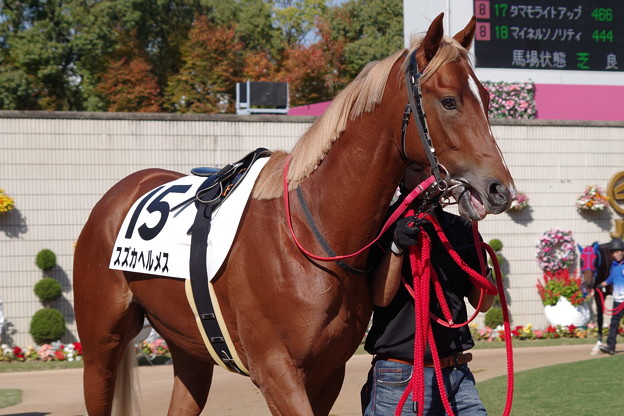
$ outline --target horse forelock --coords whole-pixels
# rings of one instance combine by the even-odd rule
[[[468,50],[461,46],[459,42],[450,37],[444,36],[441,41],[438,49],[435,55],[427,65],[426,69],[423,73],[421,80],[423,84],[439,69],[445,64],[460,59],[466,59],[472,66],[471,56]],[[421,35],[410,39],[410,46],[408,56],[417,52],[418,49],[424,40],[424,36]],[[402,70],[405,74],[408,71],[409,59],[405,59]],[[422,67],[418,69],[422,71]]]
[[[355,120],[363,114],[371,111],[381,102],[390,73],[396,62],[407,54],[416,52],[424,38],[413,39],[409,50],[400,50],[383,60],[370,62],[350,84],[337,95],[323,115],[312,124],[293,147],[288,173],[289,190],[293,190],[318,167],[337,139],[345,131],[348,120]],[[258,180],[252,196],[257,199],[272,199],[282,196],[282,176],[285,156],[274,155],[275,160],[267,164]],[[425,82],[444,64],[460,58],[469,59],[468,51],[452,38],[444,37],[436,54],[427,67],[420,82]],[[403,77],[407,68],[408,60],[406,58],[399,76]]]

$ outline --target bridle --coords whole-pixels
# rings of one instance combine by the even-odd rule
[[[411,160],[407,151],[406,138],[407,130],[412,113],[417,130],[417,135],[421,141],[423,149],[431,168],[431,173],[435,180],[431,187],[425,192],[422,205],[417,211],[419,213],[427,212],[440,203],[447,205],[453,204],[449,198],[450,190],[455,187],[461,185],[461,182],[456,180],[451,177],[448,171],[438,160],[432,140],[430,136],[426,118],[422,103],[421,78],[426,70],[419,71],[416,58],[417,48],[405,59],[409,59],[405,79],[408,98],[408,102],[405,108],[402,120],[402,128],[401,145],[402,157],[407,161]]]

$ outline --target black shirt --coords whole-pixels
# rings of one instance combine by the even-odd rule
[[[401,282],[395,297],[387,307],[375,307],[372,326],[365,341],[365,350],[374,355],[379,354],[409,361],[413,361],[415,327],[414,322],[414,300]],[[423,226],[431,238],[431,261],[443,289],[454,323],[464,323],[467,319],[467,312],[464,299],[473,287],[468,275],[458,266],[445,249],[431,224],[428,222]],[[448,240],[463,260],[474,270],[480,271],[478,255],[475,249],[471,225],[470,221],[438,209],[438,220]],[[468,325],[451,329],[434,322],[430,322],[433,332],[439,356],[444,357],[473,348],[474,344]],[[444,320],[444,316],[432,286],[430,290],[430,311]],[[411,284],[412,280],[409,256],[406,251],[402,268],[405,279]],[[425,360],[431,360],[430,348],[426,349]],[[378,259],[380,254],[370,256]]]

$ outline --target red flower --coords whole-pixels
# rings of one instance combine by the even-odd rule
[[[75,342],[74,344],[73,342],[74,350],[77,353],[75,354],[81,355],[83,354],[82,349],[81,343],[77,342]]]
[[[16,359],[24,359],[25,357],[24,353],[22,349],[16,346],[13,350],[13,355],[14,355]]]

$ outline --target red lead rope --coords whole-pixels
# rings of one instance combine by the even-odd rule
[[[442,401],[447,415],[453,416],[453,412],[447,396],[438,354],[431,326],[431,320],[448,327],[455,328],[467,324],[474,319],[479,312],[485,293],[496,294],[497,289],[500,298],[504,321],[504,328],[507,358],[508,381],[506,403],[503,416],[509,415],[512,407],[514,378],[513,369],[513,354],[508,309],[499,265],[494,252],[489,245],[480,241],[478,234],[477,223],[473,221],[473,235],[476,247],[480,246],[488,252],[494,266],[497,283],[497,288],[484,277],[486,269],[481,250],[477,250],[482,271],[481,275],[469,267],[460,257],[448,241],[436,219],[427,214],[420,214],[418,218],[423,218],[431,222],[445,248],[461,269],[469,275],[473,284],[481,289],[481,295],[474,315],[465,323],[453,324],[448,305],[442,293],[441,286],[430,261],[431,243],[429,235],[425,232],[419,233],[417,245],[409,247],[410,260],[413,279],[413,289],[404,281],[405,286],[414,298],[415,314],[414,365],[412,377],[396,408],[395,416],[400,416],[404,405],[410,393],[415,404],[414,412],[421,416],[424,406],[417,403],[424,403],[425,390],[424,369],[424,355],[428,341],[434,364],[434,370]],[[430,295],[430,287],[432,283],[446,322],[429,311]],[[411,209],[405,216],[413,216]]]
[[[334,261],[346,259],[360,254],[373,245],[392,225],[405,211],[415,198],[419,196],[423,191],[431,186],[435,181],[435,177],[431,176],[424,181],[410,192],[408,196],[403,200],[387,220],[376,238],[354,253],[329,257],[320,256],[313,254],[304,248],[297,238],[295,234],[292,222],[290,207],[288,185],[288,173],[289,165],[292,154],[285,161],[283,172],[283,192],[285,212],[288,226],[294,241],[300,251],[310,258],[321,261]]]
[[[448,415],[453,415],[445,390],[439,358],[430,325],[429,297],[432,267],[429,256],[431,248],[429,237],[423,237],[423,233],[419,233],[419,245],[409,247],[414,286],[413,293],[407,285],[415,300],[415,313],[416,325],[414,363],[419,363],[418,374],[414,365],[414,376],[399,403],[396,414],[399,415],[412,387],[414,402],[424,403],[424,352],[428,341],[431,351],[437,380],[441,390],[443,403]],[[317,256],[306,250],[298,240],[294,232],[291,218],[287,177],[291,154],[285,162],[283,173],[283,189],[285,212],[289,230],[298,248],[307,256],[313,259],[323,261],[334,261],[344,259],[358,255],[375,243],[404,212],[416,197],[435,182],[435,177],[431,176],[410,192],[388,219],[375,239],[359,250],[351,254],[328,257]],[[446,321],[431,315],[437,324],[456,327],[468,324],[478,313],[485,292],[496,295],[496,288],[483,275],[471,269],[459,256],[449,243],[437,221],[428,214],[422,214],[418,217],[428,219],[434,226],[442,242],[453,259],[470,277],[474,284],[482,290],[478,309],[470,320],[462,324],[453,324],[449,309],[434,271],[433,276],[434,287]],[[476,226],[473,222],[473,230],[475,238],[475,246],[480,245],[487,251],[493,262],[503,312],[508,369],[508,381],[506,406],[503,415],[510,415],[513,393],[513,359],[508,310],[499,266],[494,252],[487,244],[480,242]],[[483,272],[485,267],[481,252],[477,250]],[[415,212],[411,210],[404,216],[413,216]],[[419,285],[415,277],[420,277]]]
[[[601,306],[602,309],[604,314],[609,315],[614,315],[620,312],[624,309],[624,303],[622,303],[617,307],[612,309],[606,308],[604,296],[603,292],[598,288],[593,290],[597,293],[600,300]]]

